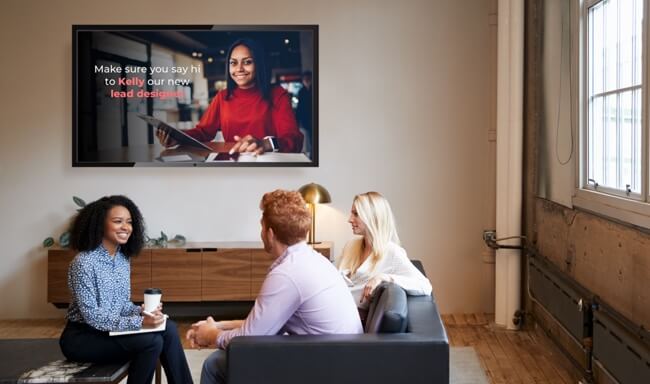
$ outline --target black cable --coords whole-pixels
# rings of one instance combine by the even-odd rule
[[[559,154],[559,141],[560,119],[562,88],[562,67],[564,63],[564,40],[565,30],[564,19],[565,21],[564,12],[561,11],[561,36],[560,57],[558,94],[557,101],[556,125],[555,150],[556,160],[558,160],[559,164],[564,166],[570,162],[573,156],[574,150],[574,135],[571,118],[572,117],[571,108],[570,109],[570,129],[571,139],[570,154],[566,161],[561,161]],[[571,57],[570,57],[572,46],[571,38],[569,35],[569,94],[570,106],[573,106],[572,95],[572,78]],[[571,26],[570,3],[569,4],[569,32]]]

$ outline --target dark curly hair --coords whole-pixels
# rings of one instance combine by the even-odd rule
[[[79,211],[72,224],[70,230],[70,243],[72,248],[80,252],[93,250],[99,246],[102,242],[104,234],[104,228],[107,212],[115,206],[121,206],[126,208],[130,212],[132,223],[132,232],[126,244],[120,246],[120,251],[128,258],[138,255],[145,243],[145,226],[144,221],[139,209],[130,199],[125,196],[119,195],[115,195],[102,198],[87,205]]]

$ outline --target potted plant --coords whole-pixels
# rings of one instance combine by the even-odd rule
[[[160,237],[155,237],[153,238],[145,235],[146,245],[150,247],[165,247],[170,243],[182,246],[186,243],[186,238],[182,235],[178,234],[170,239],[162,230],[160,233]],[[70,239],[70,231],[65,231],[58,237],[58,245],[63,248],[69,247]],[[86,202],[82,199],[76,196],[72,197],[74,203],[78,206],[77,212],[86,206]],[[56,242],[54,238],[50,236],[43,240],[42,244],[44,248],[48,248],[56,244]]]

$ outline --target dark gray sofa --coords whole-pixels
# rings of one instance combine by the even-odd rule
[[[433,296],[407,296],[406,332],[400,333],[367,333],[356,335],[247,336],[234,338],[228,347],[228,384],[251,384],[255,383],[276,384],[330,384],[391,383],[428,384],[449,382],[449,346],[448,339]],[[388,321],[394,321],[395,317],[390,308],[381,308],[374,316],[383,316]],[[373,302],[391,290],[383,288],[383,293],[374,297]],[[419,260],[413,262],[422,271]]]

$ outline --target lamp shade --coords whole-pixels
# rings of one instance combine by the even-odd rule
[[[325,203],[331,203],[331,198],[329,192],[322,186],[318,184],[314,183],[310,183],[300,187],[299,192],[302,196],[306,203],[312,204]]]
[[[299,192],[302,196],[306,203],[308,203],[310,206],[312,218],[311,223],[311,229],[309,233],[309,244],[316,244],[319,243],[315,241],[315,224],[316,222],[315,217],[316,209],[316,205],[320,203],[331,203],[331,198],[329,192],[322,186],[318,184],[314,183],[310,183],[303,186],[299,189]]]

